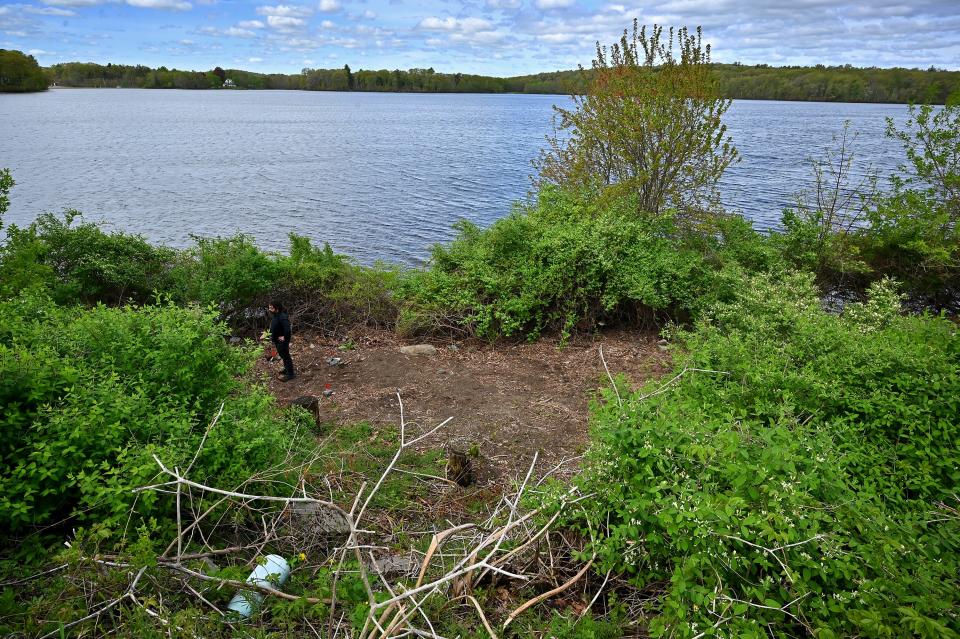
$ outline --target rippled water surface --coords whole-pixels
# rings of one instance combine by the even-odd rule
[[[323,241],[365,263],[378,259],[408,263],[421,262],[432,243],[450,239],[454,221],[465,218],[484,225],[508,213],[512,203],[528,194],[531,165],[551,129],[552,105],[566,101],[559,96],[385,94],[272,91],[192,91],[61,89],[40,94],[0,95],[0,167],[11,167],[16,182],[7,221],[24,224],[41,212],[75,208],[113,228],[142,233],[152,240],[183,247],[193,235],[252,234],[263,248],[284,249],[289,230]],[[863,170],[872,162],[885,176],[902,161],[899,146],[883,137],[885,116],[903,122],[905,106],[744,101],[734,103],[725,119],[743,160],[725,175],[721,188],[725,204],[751,218],[759,229],[776,226],[782,208],[792,202],[794,192],[810,183],[809,156],[819,156],[848,119],[859,134],[855,147]]]

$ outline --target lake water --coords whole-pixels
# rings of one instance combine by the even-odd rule
[[[43,211],[81,210],[87,219],[105,221],[109,228],[141,233],[151,240],[177,246],[189,245],[191,235],[226,235],[239,231],[253,235],[263,248],[283,250],[290,230],[325,242],[365,263],[378,259],[413,264],[424,260],[432,243],[452,238],[451,224],[462,217],[485,226],[510,211],[512,203],[528,195],[531,166],[552,126],[552,105],[567,102],[563,96],[384,94],[281,91],[194,91],[59,89],[40,94],[0,95],[0,167],[10,168],[16,181],[6,221],[25,225]],[[886,176],[903,160],[899,145],[883,136],[885,116],[902,123],[908,110],[902,105],[806,103],[739,101],[732,106],[725,120],[743,161],[728,170],[721,185],[724,204],[750,218],[759,229],[776,227],[781,211],[812,178],[808,157],[820,157],[847,119],[859,134],[855,147],[861,172],[871,162]]]

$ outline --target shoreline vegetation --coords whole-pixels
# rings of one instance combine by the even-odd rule
[[[339,91],[369,92],[570,94],[583,92],[592,82],[593,69],[548,72],[503,78],[459,73],[440,73],[431,68],[402,70],[351,70],[348,64],[340,69],[322,69],[304,68],[299,74],[267,74],[235,69],[216,68],[205,72],[127,65],[68,62],[41,69],[49,86],[95,88],[216,89]],[[711,63],[710,68],[717,80],[719,96],[730,99],[843,102],[944,104],[950,95],[960,90],[960,72],[940,69],[874,68],[817,65],[810,67]],[[5,82],[3,69],[15,63],[0,58],[0,91],[43,91],[35,70],[28,84],[21,80]],[[18,59],[17,68],[28,63]],[[8,57],[19,52],[1,52]]]
[[[453,242],[435,246],[426,268],[366,267],[293,234],[288,254],[261,252],[248,237],[202,238],[180,251],[84,222],[76,211],[9,228],[0,250],[0,404],[5,436],[0,451],[0,633],[43,638],[82,633],[138,637],[184,636],[467,637],[587,639],[624,637],[960,637],[960,327],[960,94],[941,107],[913,105],[902,129],[888,120],[886,133],[903,145],[903,167],[894,175],[854,182],[855,139],[840,131],[833,151],[812,164],[810,187],[783,216],[783,230],[765,235],[717,206],[717,181],[737,156],[721,120],[727,108],[700,31],[633,26],[616,44],[598,49],[589,86],[557,115],[557,134],[537,162],[538,198],[484,229],[463,221]],[[445,471],[477,454],[475,441],[455,452],[419,446],[444,423],[414,425],[402,416],[395,430],[320,423],[308,409],[280,407],[252,366],[263,348],[241,338],[263,328],[262,307],[276,299],[290,308],[298,326],[349,343],[350,328],[371,327],[416,340],[556,340],[617,328],[657,337],[673,368],[661,378],[638,384],[608,369],[590,406],[590,445],[573,476],[531,470],[495,495],[465,492]],[[293,572],[280,591],[242,582],[268,552],[288,558]],[[229,616],[227,603],[243,587],[265,596],[248,622]],[[14,177],[0,170],[0,224]],[[458,508],[436,508],[437,496],[452,496]]]

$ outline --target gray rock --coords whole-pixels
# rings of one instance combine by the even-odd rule
[[[459,350],[459,347],[455,344],[451,344],[447,346],[448,350],[453,351],[455,352]]]
[[[338,357],[331,357],[326,360],[326,363],[330,366],[335,367],[340,366],[343,362],[342,358]]]
[[[400,352],[407,355],[424,355],[428,356],[436,354],[437,350],[435,346],[428,344],[416,344],[418,345],[405,346],[400,348]]]
[[[388,578],[411,577],[419,573],[421,565],[421,560],[416,554],[409,554],[405,555],[386,555],[376,558],[371,562],[369,558],[364,561],[368,571],[378,573]]]
[[[233,336],[229,338],[229,343],[233,346],[237,346],[242,345],[243,341],[240,337],[236,336]]]
[[[302,540],[305,545],[312,543],[339,543],[350,534],[350,525],[344,515],[337,511],[317,503],[303,502],[295,502],[288,505],[290,531]]]

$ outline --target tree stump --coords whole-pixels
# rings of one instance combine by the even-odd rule
[[[319,398],[315,396],[300,396],[290,401],[287,405],[290,406],[297,406],[305,409],[311,414],[318,423],[320,419]]]
[[[447,452],[446,475],[447,479],[456,483],[462,487],[470,486],[475,480],[472,461],[465,451],[450,447],[448,447]]]

